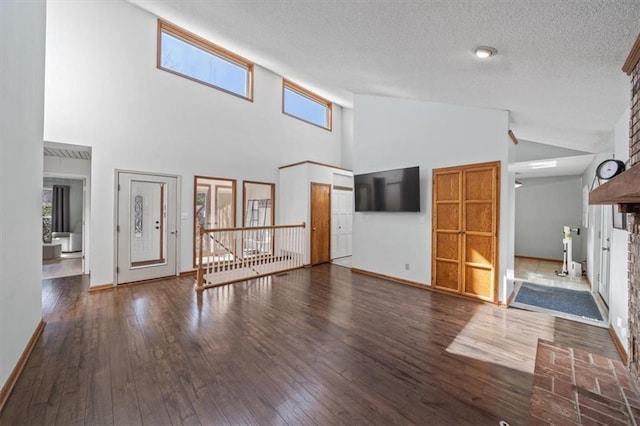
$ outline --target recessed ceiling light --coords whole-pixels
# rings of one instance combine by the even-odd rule
[[[497,50],[495,48],[486,46],[481,46],[476,48],[475,53],[476,56],[483,59],[488,58],[497,54]]]

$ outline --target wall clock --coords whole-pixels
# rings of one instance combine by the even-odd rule
[[[596,172],[596,176],[600,179],[608,180],[616,176],[621,173],[625,170],[625,165],[622,161],[614,159],[607,159],[598,165]]]

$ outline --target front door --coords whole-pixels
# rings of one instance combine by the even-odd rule
[[[117,284],[176,275],[176,255],[177,233],[176,217],[177,203],[177,177],[118,172],[117,256],[116,280]]]
[[[325,184],[311,183],[311,265],[330,262],[330,242],[331,192],[330,185]]]

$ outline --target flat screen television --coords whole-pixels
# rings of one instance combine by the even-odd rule
[[[355,199],[355,212],[379,211],[386,212],[420,212],[420,180],[419,166],[413,167],[354,175]]]

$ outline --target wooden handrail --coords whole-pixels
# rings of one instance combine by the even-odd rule
[[[306,226],[306,222],[302,222],[301,224],[297,225],[282,225],[262,226],[256,227],[234,228],[216,228],[202,229],[202,233],[222,232],[229,231],[252,230],[282,229],[293,228],[300,228],[298,227],[305,228]]]
[[[202,291],[207,288],[242,280],[251,279],[284,271],[304,267],[306,222],[296,225],[281,225],[238,228],[220,228],[204,229],[198,222],[196,229],[198,235],[197,274],[196,291]]]
[[[204,232],[202,228],[198,222],[197,226],[197,230],[199,235],[199,259],[197,273],[197,284],[196,288],[199,292],[204,290],[204,277],[203,260],[204,240],[203,235],[204,237]]]

